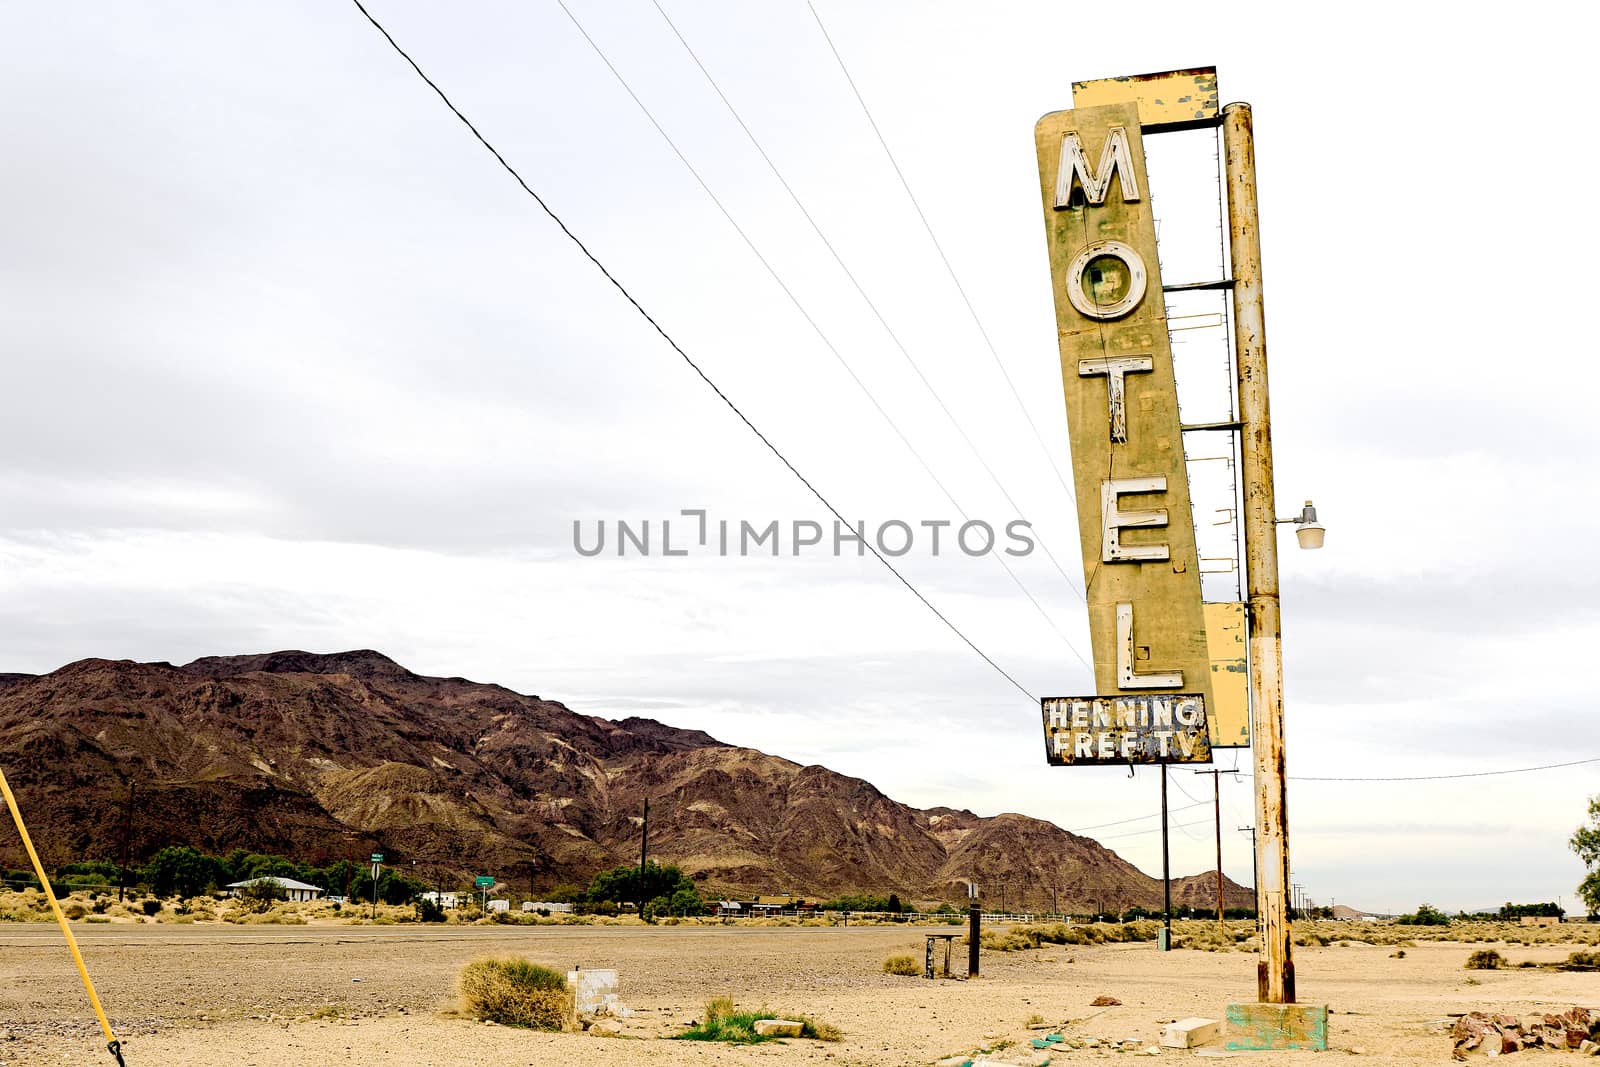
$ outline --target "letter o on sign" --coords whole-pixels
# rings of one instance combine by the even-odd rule
[[[1141,256],[1135,249],[1125,243],[1107,240],[1092,243],[1077,253],[1065,271],[1067,295],[1073,307],[1083,316],[1102,321],[1122,318],[1139,306],[1146,292],[1147,272]]]

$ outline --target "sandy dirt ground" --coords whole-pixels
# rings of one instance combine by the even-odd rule
[[[1012,1042],[1011,1053],[1046,1031],[1028,1028],[1036,1015],[1068,1035],[1155,1043],[1167,1020],[1196,1015],[1221,1019],[1229,1001],[1254,999],[1255,955],[1245,952],[1157,951],[1153,943],[1050,947],[1030,952],[986,953],[978,981],[932,981],[881,974],[882,959],[906,951],[922,959],[922,934],[916,928],[558,927],[207,926],[83,926],[77,933],[131,1067],[282,1067],[389,1064],[405,1067],[508,1067],[555,1064],[927,1065],[942,1057]],[[1297,949],[1300,1001],[1329,1005],[1331,1053],[1224,1053],[1220,1043],[1198,1052],[1164,1051],[1166,1058],[1230,1055],[1263,1064],[1304,1063],[1353,1053],[1381,1063],[1448,1063],[1450,1042],[1437,1025],[1448,1013],[1480,1009],[1523,1015],[1578,1005],[1600,1008],[1600,976],[1539,970],[1466,971],[1469,943],[1420,943],[1396,960],[1391,946],[1352,945]],[[50,924],[0,925],[0,1066],[111,1064],[59,934]],[[617,968],[622,999],[631,1011],[619,1037],[534,1033],[470,1021],[454,1014],[453,977],[471,958],[514,953],[557,967]],[[845,1031],[837,1044],[797,1040],[744,1047],[658,1040],[699,1016],[705,1000],[730,994],[739,1006],[808,1013]],[[1501,947],[1513,962],[1563,960],[1572,946]],[[1058,1053],[1057,1063],[1128,1055],[1098,1048]],[[1526,1058],[1579,1061],[1576,1053],[1529,1052]],[[1123,1002],[1105,1010],[1089,1006],[1102,993]]]

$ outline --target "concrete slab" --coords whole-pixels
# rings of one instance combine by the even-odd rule
[[[1280,1004],[1245,1002],[1228,1005],[1226,1013],[1229,1036],[1227,1049],[1258,1051],[1292,1049],[1326,1050],[1328,1046],[1328,1010],[1326,1005]]]

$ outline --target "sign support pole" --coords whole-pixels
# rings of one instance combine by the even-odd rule
[[[1172,944],[1171,911],[1172,913],[1168,815],[1168,793],[1167,789],[1168,767],[1163,762],[1160,766],[1163,882],[1164,901],[1163,910],[1163,929],[1164,935],[1161,951],[1170,951]]]
[[[1296,1002],[1290,921],[1286,902],[1289,866],[1277,535],[1251,106],[1237,102],[1222,108],[1227,194],[1241,444],[1241,470],[1244,500],[1244,546],[1247,566],[1251,700],[1254,712],[1253,756],[1257,830],[1260,843],[1260,874],[1257,891],[1262,930],[1262,957],[1258,965],[1258,995],[1261,1003],[1290,1004]]]

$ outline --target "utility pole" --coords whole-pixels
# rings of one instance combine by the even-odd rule
[[[643,810],[639,883],[639,899],[638,904],[639,914],[642,919],[644,913],[646,886],[646,874],[648,838],[649,803],[647,796],[643,803]]]
[[[1258,999],[1265,1003],[1292,1003],[1296,1001],[1290,922],[1286,909],[1289,863],[1277,534],[1252,118],[1249,104],[1235,103],[1222,108],[1239,408],[1244,544],[1247,567],[1249,634],[1248,651],[1255,724],[1253,743],[1256,819],[1263,856],[1257,890],[1262,924],[1262,957],[1258,965]]]
[[[1212,776],[1214,785],[1214,804],[1216,847],[1217,916],[1220,932],[1225,944],[1227,939],[1225,922],[1224,881],[1222,859],[1222,836],[1220,818],[1220,791],[1219,787],[1220,775],[1224,773],[1237,774],[1237,770],[1211,769],[1213,770],[1195,770],[1196,774]]]
[[[1252,858],[1253,880],[1252,891],[1257,897],[1256,920],[1259,936],[1261,929],[1261,918],[1259,906],[1259,884],[1260,880],[1259,867],[1259,855],[1256,842],[1255,826],[1244,826],[1238,828],[1239,832],[1249,834],[1252,842]]]
[[[1161,951],[1170,951],[1172,942],[1171,919],[1171,889],[1168,820],[1168,795],[1167,791],[1168,767],[1163,762],[1160,766],[1161,797],[1162,859],[1164,900],[1163,911],[1163,941]]]
[[[119,875],[118,898],[119,902],[123,902],[127,878],[132,824],[133,820],[136,782],[130,779],[129,784],[129,790],[123,834]]]

